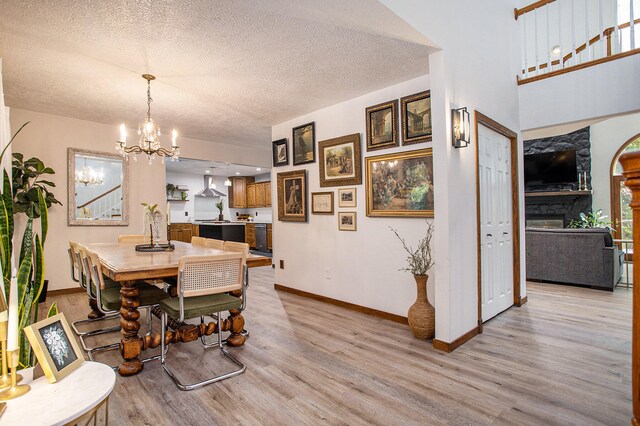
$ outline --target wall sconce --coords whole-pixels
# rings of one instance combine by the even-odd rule
[[[456,148],[468,147],[470,141],[470,115],[466,107],[464,107],[457,109],[452,109],[452,145]]]

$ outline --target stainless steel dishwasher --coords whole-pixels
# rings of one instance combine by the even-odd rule
[[[255,226],[256,248],[256,250],[261,251],[268,251],[267,244],[267,224],[263,223],[256,223]]]

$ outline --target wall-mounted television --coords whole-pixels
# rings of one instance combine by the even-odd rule
[[[524,155],[524,167],[525,185],[538,186],[556,184],[577,183],[577,174],[576,149],[567,150],[535,154]]]

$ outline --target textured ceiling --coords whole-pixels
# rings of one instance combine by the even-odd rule
[[[0,0],[0,54],[3,58],[5,101],[8,106],[112,124],[123,122],[134,129],[146,112],[146,83],[139,75],[146,72],[155,74],[157,79],[152,85],[152,115],[165,131],[174,127],[184,136],[218,142],[263,147],[271,139],[270,126],[326,106],[424,74],[428,71],[429,41],[376,0],[242,0],[238,1],[218,0],[105,0],[101,1],[65,0]]]

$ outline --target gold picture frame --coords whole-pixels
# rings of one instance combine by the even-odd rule
[[[278,213],[278,220],[282,221],[307,222],[307,195],[306,170],[296,170],[296,171],[277,173],[277,191]]]
[[[315,152],[315,122],[311,122],[292,129],[292,141],[293,161],[293,165],[299,165],[313,163],[316,161]]]
[[[357,231],[357,212],[338,212],[338,229],[341,231]]]
[[[401,98],[401,122],[403,139],[401,144],[408,145],[431,141],[432,137],[431,102],[430,90],[428,90]]]
[[[393,100],[366,108],[365,112],[366,118],[366,129],[367,151],[389,148],[399,146],[399,142],[397,129],[398,115],[397,111],[398,107],[398,100]]]
[[[23,329],[33,349],[46,377],[50,384],[58,381],[79,367],[85,361],[83,352],[78,344],[70,327],[63,313],[61,313],[33,324]]]
[[[340,188],[338,191],[338,203],[339,207],[357,207],[356,187],[351,188]]]
[[[372,217],[434,217],[433,157],[431,148],[370,157],[365,158],[366,164],[366,215]]]
[[[315,214],[334,215],[334,201],[333,192],[312,192],[311,195],[311,204],[312,208],[311,213]]]
[[[318,142],[320,162],[319,160],[320,187],[330,187],[348,185],[360,185],[362,182],[362,163],[360,147],[360,133],[353,134]]]

